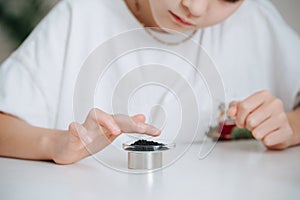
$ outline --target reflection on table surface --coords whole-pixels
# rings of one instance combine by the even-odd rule
[[[219,142],[208,156],[200,161],[198,156],[201,144],[196,142],[179,160],[170,166],[155,173],[139,174],[122,173],[111,169],[100,164],[92,156],[74,164],[65,166],[57,165],[50,162],[30,161],[6,158],[0,158],[0,199],[92,199],[171,199],[252,199],[300,199],[300,147],[291,148],[284,151],[269,151],[260,143],[254,140],[242,141]]]

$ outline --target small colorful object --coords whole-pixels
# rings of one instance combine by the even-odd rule
[[[247,139],[253,139],[252,132],[245,128],[238,128],[235,123],[235,120],[230,119],[228,120],[227,120],[219,122],[217,126],[211,127],[210,127],[208,132],[206,133],[208,137],[210,137],[216,140],[228,140]]]

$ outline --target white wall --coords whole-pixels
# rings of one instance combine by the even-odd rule
[[[283,16],[288,23],[289,24],[299,33],[300,33],[300,0],[272,0],[272,1],[274,4],[276,6]]]

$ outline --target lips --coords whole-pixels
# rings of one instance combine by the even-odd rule
[[[186,26],[195,26],[193,23],[189,22],[182,18],[177,15],[171,11],[169,11],[169,12],[176,22]]]

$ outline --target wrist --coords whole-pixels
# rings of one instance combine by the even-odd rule
[[[291,112],[287,113],[287,117],[290,125],[293,131],[293,135],[290,141],[290,146],[294,146],[295,145],[300,144],[300,128],[299,124],[300,114],[300,108],[297,109]]]
[[[41,152],[43,152],[43,154],[46,160],[50,160],[55,161],[57,156],[57,152],[63,136],[65,131],[53,130],[52,130],[47,132],[41,136],[40,144],[41,148]]]

